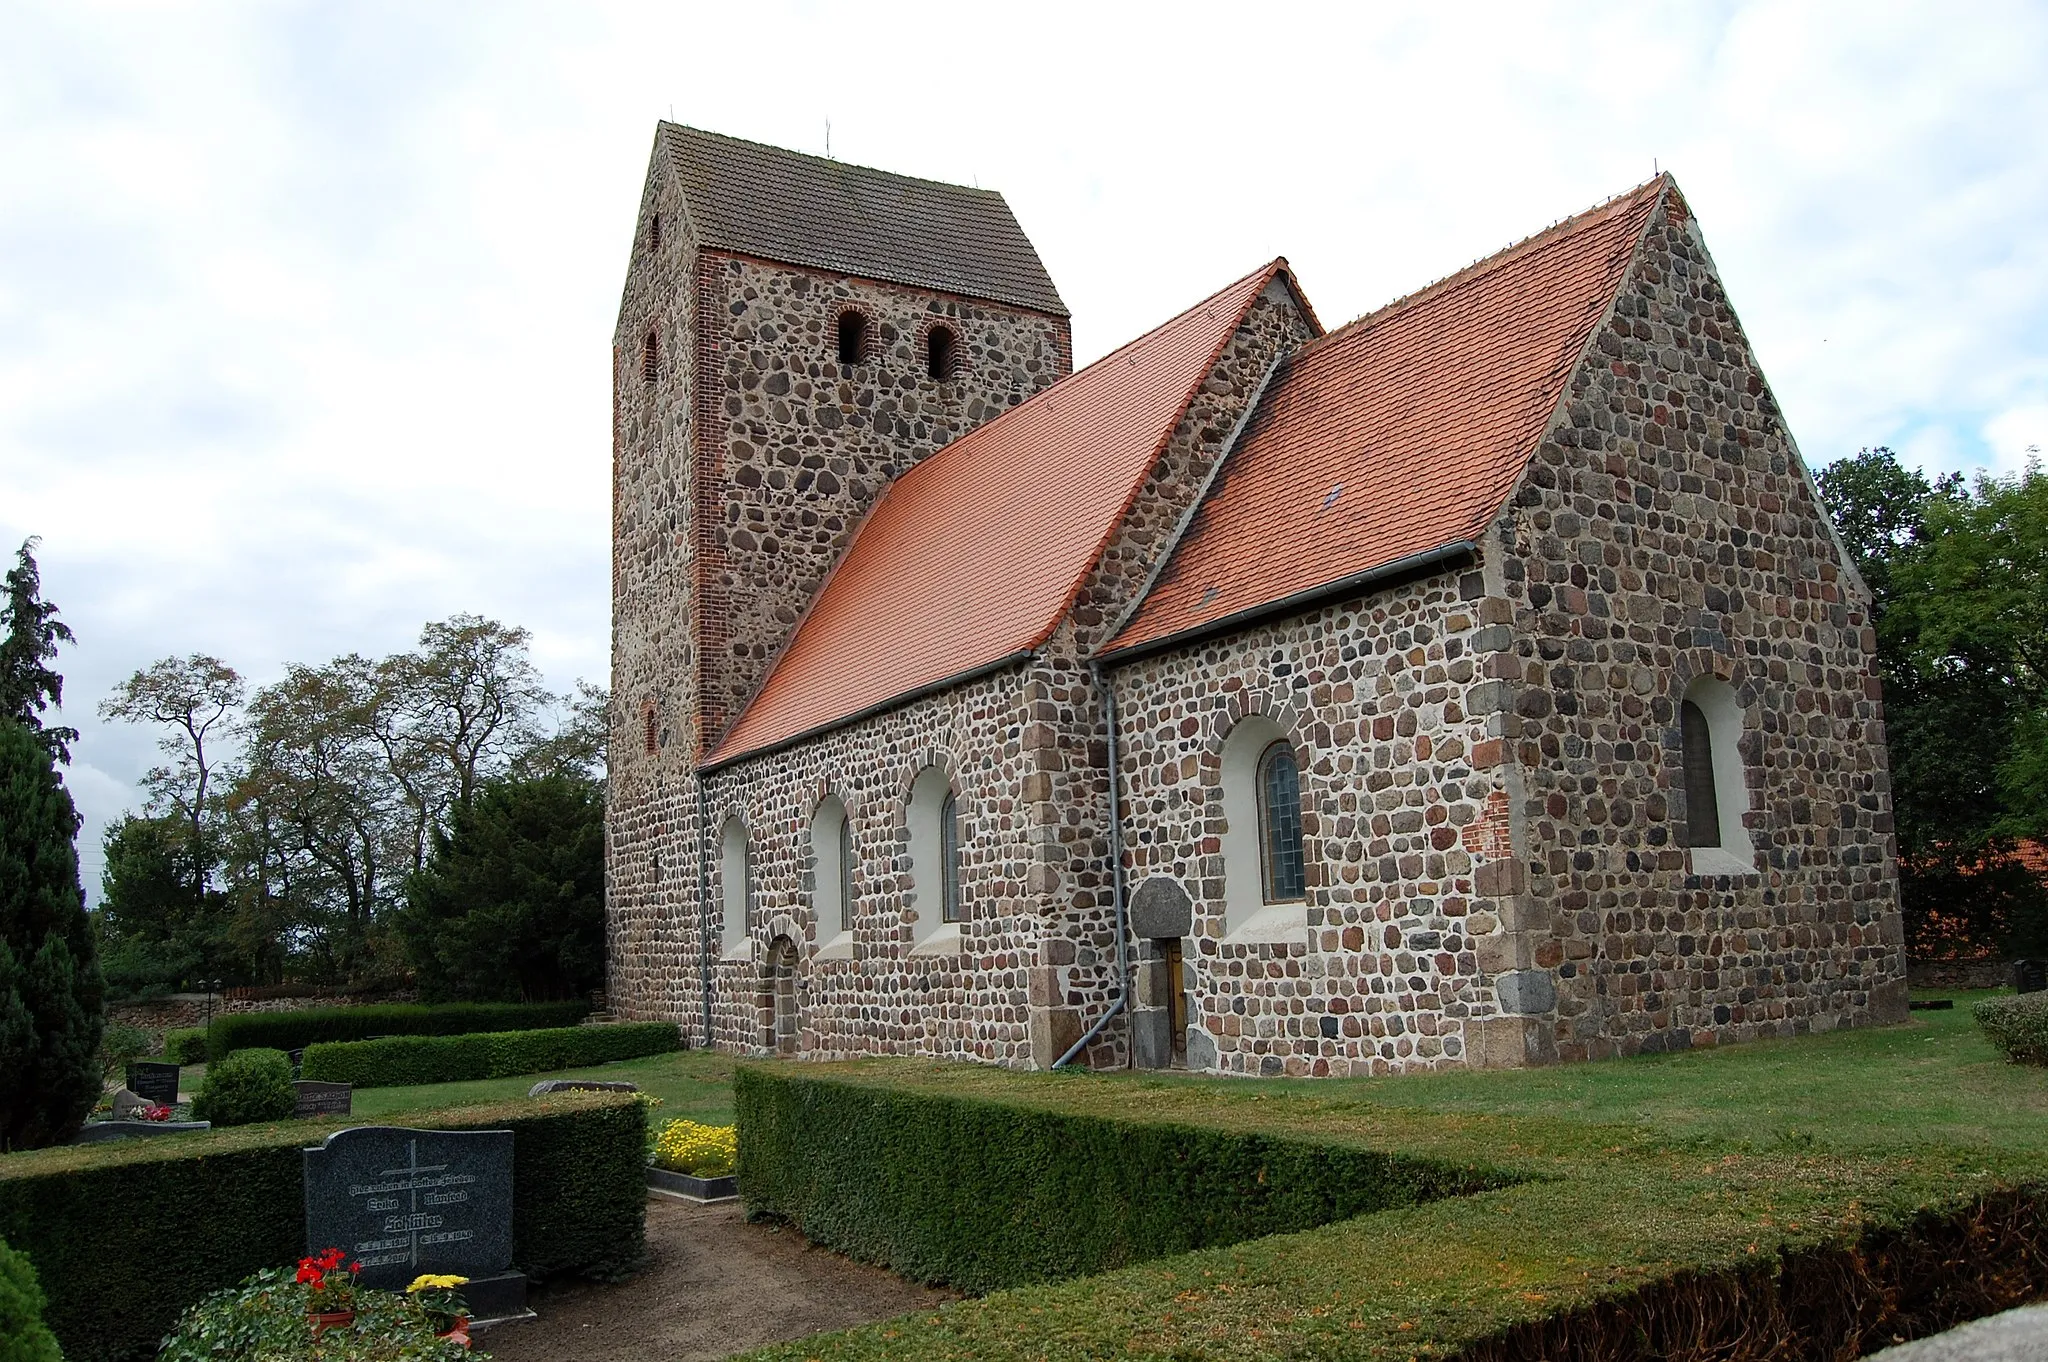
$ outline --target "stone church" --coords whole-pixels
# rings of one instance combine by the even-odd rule
[[[1700,1046],[1900,1019],[1907,1002],[1871,598],[1841,550],[1679,187],[1665,175],[1330,331],[1284,258],[1260,266],[1077,372],[1066,305],[1002,197],[662,124],[655,136],[614,339],[613,726],[608,841],[609,998],[621,1016],[678,1019],[693,1045],[824,1058],[883,1053],[1275,1076],[1517,1066]]]

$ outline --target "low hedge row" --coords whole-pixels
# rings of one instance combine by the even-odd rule
[[[680,1030],[674,1023],[650,1022],[464,1035],[392,1037],[380,1040],[318,1044],[306,1048],[300,1072],[303,1079],[350,1083],[358,1087],[402,1086],[506,1077],[667,1053],[681,1048]]]
[[[163,1061],[183,1065],[198,1065],[207,1063],[208,1055],[206,1029],[202,1027],[173,1029],[165,1032]]]
[[[591,1011],[588,1001],[505,1004],[387,1004],[268,1013],[239,1013],[214,1018],[207,1030],[207,1058],[214,1062],[241,1048],[301,1049],[317,1043],[360,1040],[375,1036],[464,1034],[514,1031],[573,1026]]]
[[[746,1068],[738,1071],[735,1096],[740,1131],[738,1177],[750,1213],[786,1217],[810,1239],[925,1281],[945,1282],[971,1293],[1085,1275],[1164,1256],[1322,1225],[1362,1214],[1515,1184],[1524,1177],[1486,1166],[1189,1125],[1137,1122],[840,1081],[784,1069]]]
[[[149,1357],[184,1306],[263,1267],[290,1263],[306,1249],[301,1149],[361,1120],[326,1118],[28,1152],[0,1158],[0,1236],[35,1262],[48,1300],[45,1318],[71,1362],[108,1362]],[[513,1260],[516,1267],[537,1279],[569,1272],[613,1280],[637,1268],[644,1255],[644,1109],[628,1095],[565,1092],[540,1098],[406,1114],[408,1127],[447,1129],[510,1129],[514,1134]]]
[[[1986,999],[1975,1004],[1974,1016],[1983,1032],[2011,1062],[2039,1066],[2048,1066],[2048,991]]]

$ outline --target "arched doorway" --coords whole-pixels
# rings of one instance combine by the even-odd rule
[[[788,936],[778,936],[771,942],[766,957],[760,997],[764,1048],[778,1056],[795,1056],[799,1051],[801,1022],[797,997],[798,952]]]

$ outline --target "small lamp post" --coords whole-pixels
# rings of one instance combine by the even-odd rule
[[[222,988],[224,984],[223,980],[217,978],[210,981],[202,980],[201,985],[207,994],[206,1023],[209,1027],[214,1007],[215,996]]]

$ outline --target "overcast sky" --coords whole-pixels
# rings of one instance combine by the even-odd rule
[[[99,724],[93,706],[119,678],[163,654],[211,651],[262,683],[288,662],[405,648],[425,620],[468,610],[527,625],[556,687],[608,673],[608,341],[655,121],[661,117],[809,151],[841,159],[1003,190],[1073,311],[1077,359],[1097,356],[1276,254],[1290,257],[1327,325],[1346,320],[1668,168],[1678,175],[1810,464],[1887,442],[1928,468],[2017,468],[2048,433],[2048,6],[1799,3],[1462,7],[1234,5],[888,5],[246,4],[0,3],[0,544],[40,534],[46,588],[80,638],[63,657],[89,880],[104,823],[135,803],[149,736]]]

